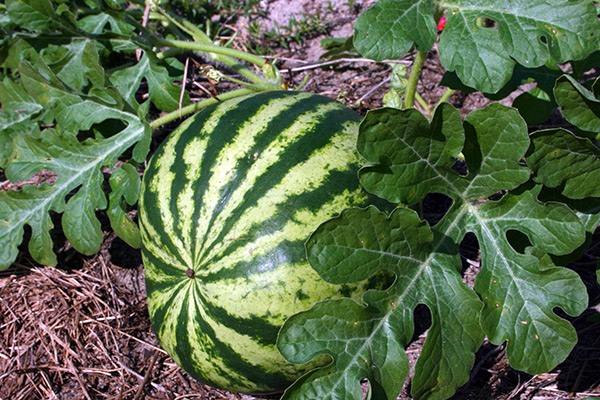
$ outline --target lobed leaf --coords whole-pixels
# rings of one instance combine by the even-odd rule
[[[600,25],[592,2],[576,2],[565,0],[536,0],[524,2],[512,2],[508,7],[504,1],[458,0],[443,3],[447,10],[447,24],[440,37],[439,47],[441,64],[448,70],[455,71],[464,83],[485,92],[495,93],[508,81],[515,63],[531,68],[542,66],[549,60],[561,63],[571,60],[583,59],[600,47]]]
[[[119,237],[132,247],[137,248],[141,248],[141,237],[137,224],[128,217],[125,211],[125,205],[133,206],[137,203],[141,185],[141,180],[134,166],[130,164],[124,164],[112,174],[110,180],[111,192],[109,196],[108,216],[111,222],[111,226]]]
[[[557,80],[554,90],[554,94],[564,116],[567,121],[584,131],[591,132],[593,137],[600,138],[600,98],[571,77],[567,75],[564,75]]]
[[[114,73],[110,76],[110,80],[124,98],[133,106],[137,108],[137,103],[135,95],[141,84],[144,79],[148,82],[148,92],[151,100],[161,111],[175,111],[181,106],[189,103],[189,94],[185,95],[183,104],[179,101],[181,89],[173,84],[174,80],[179,79],[184,67],[179,63],[175,63],[176,71],[172,68],[168,68],[159,64],[157,59],[151,53],[145,52],[139,62],[135,65],[121,70]]]
[[[84,39],[75,38],[68,43],[59,46],[51,45],[42,51],[41,55],[44,59],[46,63],[53,71],[60,80],[73,89],[81,92],[87,85],[100,86],[104,86],[105,75],[104,74],[104,69],[100,66],[98,50],[95,41],[86,38]]]
[[[55,16],[54,8],[50,0],[6,0],[6,7],[8,16],[12,22],[19,25],[19,26],[32,31],[45,31],[55,27],[53,16]]]
[[[2,255],[0,259],[0,269],[6,269],[15,259],[18,253],[18,246],[23,239],[23,231],[25,224],[31,227],[29,250],[34,259],[43,264],[55,265],[56,261],[49,232],[53,226],[50,216],[51,212],[62,213],[63,230],[75,249],[85,254],[94,254],[99,248],[102,238],[99,221],[95,215],[96,210],[106,208],[106,199],[102,186],[103,176],[100,170],[106,166],[111,166],[123,152],[135,146],[143,150],[133,150],[141,162],[144,158],[150,136],[149,128],[135,115],[71,92],[64,85],[47,67],[41,69],[47,77],[42,76],[31,64],[23,62],[19,71],[22,78],[22,89],[47,111],[47,115],[55,117],[56,129],[44,129],[44,134],[37,137],[23,133],[14,137],[12,154],[5,170],[7,178],[14,182],[26,180],[38,171],[49,170],[57,175],[56,183],[39,186],[26,186],[20,191],[0,192],[0,241],[2,245]],[[108,138],[100,137],[79,142],[76,137],[80,131],[88,131],[95,125],[107,121],[121,121],[122,129]],[[75,193],[68,202],[64,201],[71,193]]]
[[[454,71],[464,84],[486,93],[496,93],[509,81],[514,67],[519,64],[528,68],[540,67],[551,61],[559,63],[586,58],[600,47],[600,23],[592,1],[540,0],[512,2],[508,5],[502,0],[454,0],[439,3],[446,11],[446,25],[440,36],[438,47],[442,66],[449,71]],[[378,60],[402,58],[414,45],[418,51],[428,51],[433,47],[437,34],[434,16],[438,13],[437,4],[432,0],[407,1],[380,0],[371,8],[363,13],[356,22],[354,44],[363,56]]]
[[[442,176],[436,171],[440,169],[451,168],[462,149],[464,142],[464,135],[460,115],[456,109],[445,102],[437,108],[431,125],[421,113],[413,109],[406,110],[384,109],[370,111],[361,124],[361,133],[358,139],[358,148],[367,161],[375,165],[363,168],[360,172],[361,183],[369,191],[394,203],[402,202],[408,204],[413,204],[423,199],[426,194],[445,189],[448,178],[457,184],[463,179],[455,173],[450,176]]]
[[[466,141],[463,151],[468,171],[466,176],[460,176],[450,168],[449,160],[441,164],[443,153],[429,151],[442,146],[433,142],[427,146],[425,141],[413,151],[420,156],[416,158],[403,158],[383,167],[392,172],[384,175],[378,172],[387,153],[403,151],[409,138],[422,136],[424,131],[416,131],[406,124],[396,126],[395,131],[400,138],[395,143],[388,143],[384,153],[372,154],[363,146],[359,135],[359,150],[369,161],[379,160],[380,164],[363,169],[361,180],[368,190],[392,187],[393,199],[420,201],[423,197],[405,196],[418,191],[423,195],[422,184],[408,181],[406,171],[412,171],[416,164],[426,165],[430,176],[434,176],[439,184],[431,186],[430,192],[438,191],[450,197],[455,202],[446,215],[435,227],[437,231],[459,243],[467,232],[476,233],[482,252],[481,271],[476,280],[475,288],[485,304],[482,320],[486,333],[495,344],[508,340],[507,350],[510,362],[516,367],[531,372],[550,369],[569,354],[576,341],[573,328],[567,336],[566,323],[555,316],[553,308],[558,306],[571,315],[583,312],[587,300],[585,288],[575,273],[564,269],[555,274],[553,269],[540,270],[539,261],[517,253],[507,239],[508,231],[524,232],[535,247],[552,254],[567,254],[584,243],[586,229],[576,216],[565,206],[540,204],[537,200],[535,187],[525,190],[523,185],[529,178],[529,169],[519,162],[529,147],[526,124],[514,109],[495,104],[468,114],[464,124]],[[545,328],[531,336],[521,336],[514,328],[521,311],[530,316],[547,316]],[[539,305],[537,299],[541,295],[535,288],[552,284],[562,287]],[[361,135],[370,137],[369,142],[374,143],[390,135],[386,132],[361,130]],[[510,190],[499,202],[476,203],[496,192]],[[494,281],[503,282],[500,288],[527,287],[516,292],[497,290]],[[552,359],[536,358],[539,352],[552,353]],[[523,348],[529,357],[524,359],[518,354]],[[556,343],[557,337],[563,334],[567,339]],[[561,293],[573,294],[571,299],[564,298]],[[526,193],[516,196],[520,189]],[[379,180],[385,181],[386,185],[378,184]],[[432,129],[439,124],[432,123]],[[452,137],[448,134],[439,137]]]
[[[600,198],[600,186],[592,182],[600,182],[600,150],[588,139],[580,138],[563,129],[551,129],[534,132],[531,136],[532,146],[527,158],[527,162],[535,173],[535,181],[551,188],[560,188],[563,195],[572,199],[583,199],[591,197]]]
[[[312,398],[316,390],[334,393],[356,393],[355,385],[362,379],[368,379],[375,399],[394,399],[396,387],[383,389],[382,376],[370,372],[388,368],[368,358],[370,369],[361,368],[361,360],[388,335],[395,337],[394,352],[403,351],[414,332],[413,312],[418,305],[425,305],[430,310],[432,321],[421,356],[417,363],[411,389],[414,398],[447,398],[467,380],[475,352],[485,335],[494,344],[506,343],[509,362],[516,368],[532,373],[550,370],[567,357],[577,340],[574,328],[556,313],[557,308],[574,317],[588,307],[585,287],[576,273],[555,264],[551,256],[568,255],[586,241],[586,224],[563,203],[540,201],[541,186],[530,181],[530,169],[522,162],[530,143],[526,124],[515,109],[496,104],[474,111],[461,121],[458,111],[447,103],[436,108],[430,123],[415,110],[383,109],[369,112],[361,125],[357,148],[369,164],[358,173],[365,189],[392,202],[419,203],[430,193],[437,192],[449,197],[453,203],[440,221],[430,228],[413,212],[400,207],[389,216],[373,208],[345,211],[340,217],[324,223],[307,242],[307,254],[313,268],[327,281],[338,283],[353,282],[383,271],[393,273],[397,279],[387,291],[371,291],[364,294],[362,308],[348,305],[361,333],[353,336],[348,314],[340,314],[341,303],[326,303],[291,318],[281,331],[279,342],[282,353],[292,361],[304,361],[317,354],[330,354],[333,363],[302,379],[285,394],[291,399]],[[474,233],[481,249],[481,266],[472,291],[462,281],[458,247],[468,232]],[[395,356],[397,370],[404,380],[406,367],[404,356]],[[319,329],[315,318],[331,321],[331,328]],[[464,156],[465,168],[455,165],[461,151]],[[369,323],[371,327],[370,335],[363,331]],[[340,341],[332,344],[337,334]]]
[[[354,27],[355,33],[353,44],[362,55],[379,61],[387,59],[400,59],[414,44],[418,50],[427,51],[433,46],[437,36],[436,24],[433,17],[436,7],[434,0],[379,0],[374,6],[363,13],[357,20]]]
[[[365,294],[363,306],[346,299],[318,304],[310,311],[296,315],[286,322],[279,339],[279,346],[283,354],[292,362],[304,362],[319,354],[330,354],[334,359],[333,364],[317,371],[315,375],[297,383],[288,390],[283,398],[347,398],[344,394],[353,394],[351,398],[360,398],[360,379],[368,379],[374,398],[395,400],[409,369],[405,348],[413,336],[415,308],[420,304],[426,304],[431,311],[433,322],[413,382],[413,397],[418,398],[446,398],[468,379],[475,352],[483,339],[483,333],[476,318],[482,306],[474,293],[461,281],[458,248],[441,238],[435,238],[429,227],[414,211],[399,207],[389,216],[373,207],[365,209],[348,209],[341,216],[322,225],[307,242],[308,260],[327,281],[340,283],[360,281],[378,272],[392,272],[397,276],[394,284],[387,291],[373,291]]]

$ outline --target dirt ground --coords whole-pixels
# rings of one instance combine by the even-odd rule
[[[59,256],[59,268],[39,266],[32,262],[24,251],[11,269],[0,272],[0,400],[58,399],[62,400],[89,399],[259,399],[251,396],[228,393],[202,385],[186,375],[159,346],[148,319],[143,267],[139,250],[132,250],[109,230],[106,215],[98,212],[105,227],[105,241],[99,254],[87,258],[75,252],[60,234],[60,216],[54,217],[56,249]],[[518,372],[508,366],[503,347],[485,343],[478,354],[470,381],[454,395],[454,399],[581,399],[600,395],[600,321],[596,310],[592,309],[572,321],[578,330],[579,343],[569,358],[552,372],[533,376]],[[273,55],[290,86],[295,87],[308,76],[304,90],[338,99],[362,113],[381,105],[381,98],[389,86],[389,67],[364,60],[342,60],[335,64],[328,64],[319,58],[323,51],[320,46],[321,35],[299,44],[290,44],[288,49],[277,49]],[[325,2],[309,1],[270,0],[261,3],[267,16],[261,21],[267,28],[273,19],[282,24],[291,16],[315,12],[319,6],[329,22],[327,36],[341,37],[349,35],[358,13],[375,1],[357,1],[351,10],[343,0],[331,1],[329,11],[325,10]],[[429,104],[434,104],[444,91],[438,84],[442,72],[433,52],[426,65],[418,91]],[[589,287],[592,304],[600,304],[600,293],[594,278],[588,274],[600,253],[598,245],[574,267]],[[483,97],[456,93],[449,100],[465,114],[487,102]],[[236,22],[236,46],[244,48],[248,20],[241,19]],[[425,330],[406,350],[414,365],[426,335]],[[465,264],[465,281],[472,282],[478,266],[473,262]],[[13,190],[19,187],[5,181],[0,172],[0,190]],[[408,399],[409,379],[399,399]],[[188,85],[196,78],[192,73]],[[44,175],[36,179],[53,179]]]

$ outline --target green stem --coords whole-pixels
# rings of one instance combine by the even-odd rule
[[[417,91],[417,84],[420,77],[423,66],[427,56],[427,52],[423,51],[418,51],[413,62],[409,78],[407,85],[405,98],[404,103],[404,108],[414,108],[416,89]]]
[[[174,121],[184,116],[201,110],[219,102],[249,94],[256,93],[257,89],[243,88],[224,93],[216,97],[208,99],[183,107],[176,111],[171,112],[160,117],[150,123],[151,130],[154,130],[166,124]]]
[[[449,100],[450,97],[454,94],[454,90],[450,88],[447,88],[447,89],[444,93],[440,98],[438,102],[438,104],[440,104]]]
[[[428,113],[431,111],[428,103],[423,98],[419,93],[415,93],[415,96],[416,100],[423,109]]]
[[[263,69],[267,61],[260,57],[226,47],[215,45],[208,35],[191,22],[185,19],[180,19],[170,14],[162,8],[158,7],[155,12],[156,16],[164,18],[178,28],[192,37],[196,42],[172,41],[174,42],[187,43],[194,47],[205,46],[209,46],[210,50],[206,51],[198,48],[192,48],[191,50],[202,51],[209,53],[211,58],[216,61],[221,62],[236,70],[240,74],[250,81],[256,84],[263,85],[269,82],[262,77],[256,74],[237,60],[243,60],[251,63]],[[186,45],[177,45],[176,48],[190,50],[190,46]],[[159,58],[168,54],[169,50],[159,54]]]
[[[240,59],[254,64],[262,68],[267,61],[257,56],[233,49],[211,44],[178,40],[173,40],[161,39],[158,45],[167,46],[179,49],[197,51],[207,53],[212,53],[208,56],[216,61],[222,62],[234,69],[243,76],[250,81],[257,84],[264,84],[268,82],[262,77],[254,73],[236,59]],[[157,56],[160,59],[164,58],[172,52],[168,50],[167,51],[158,53]]]
[[[223,55],[229,57],[233,57],[256,65],[261,68],[266,64],[266,60],[260,57],[241,51],[217,45],[204,43],[192,42],[180,40],[174,40],[162,39],[157,43],[160,45],[209,53],[214,53],[218,55]]]
[[[165,20],[173,24],[196,40],[198,42],[209,44],[212,44],[212,42],[208,36],[201,30],[196,26],[187,20],[183,19],[181,21],[171,15],[162,8],[158,7],[154,13],[159,17],[161,17]]]

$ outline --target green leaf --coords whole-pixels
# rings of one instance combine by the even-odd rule
[[[111,14],[102,12],[97,14],[89,15],[82,18],[77,22],[79,28],[89,33],[96,35],[102,34],[103,32],[107,31],[114,35],[115,34],[128,36],[133,33],[135,29],[134,27]]]
[[[421,176],[421,172],[413,173],[417,165],[423,165],[427,171],[425,176],[435,176],[435,183],[429,191],[447,194],[454,202],[447,214],[435,227],[437,231],[459,243],[467,232],[475,232],[482,251],[481,269],[474,287],[485,303],[482,320],[487,335],[496,344],[508,339],[507,351],[509,360],[514,367],[533,373],[549,370],[568,355],[576,340],[574,329],[554,314],[553,307],[559,306],[572,316],[583,311],[587,300],[584,286],[575,273],[567,270],[539,269],[538,262],[533,257],[519,254],[507,241],[507,232],[514,230],[524,233],[535,247],[552,254],[567,254],[585,242],[585,228],[578,219],[565,205],[543,204],[537,201],[537,189],[520,186],[529,179],[529,170],[520,161],[529,145],[526,125],[516,111],[499,105],[493,105],[470,113],[465,120],[466,143],[463,149],[469,174],[461,177],[451,169],[451,161],[445,153],[435,150],[444,147],[441,143],[450,143],[457,140],[442,129],[437,140],[409,146],[411,151],[419,155],[412,158],[397,158],[383,166],[381,160],[390,161],[389,155],[405,149],[410,138],[426,135],[406,123],[395,124],[398,140],[373,153],[361,145],[364,140],[359,137],[359,150],[369,161],[381,163],[364,169],[361,180],[366,188],[381,196],[381,188],[391,188],[391,198],[403,200],[420,200],[427,191],[422,186],[431,184],[430,178],[418,183],[410,181],[406,176]],[[382,130],[361,131],[361,136],[369,136],[369,141],[375,143],[389,135]],[[553,285],[558,291],[549,293],[545,303],[541,303],[536,299],[545,295],[539,288]],[[497,192],[511,190],[498,201],[477,202]],[[533,326],[529,321],[541,317],[543,324]],[[386,122],[391,115],[387,114],[376,119]],[[431,130],[440,125],[434,116]],[[382,168],[393,173],[384,175],[377,171]],[[417,187],[422,196],[412,197]],[[571,298],[562,297],[561,293],[571,293]],[[452,154],[461,149],[453,148]],[[525,331],[532,334],[521,335]]]
[[[2,248],[0,259],[0,269],[6,269],[16,258],[23,235],[24,225],[31,226],[30,254],[38,263],[56,265],[56,258],[52,251],[52,243],[49,232],[53,227],[49,212],[63,213],[63,230],[76,249],[85,254],[92,254],[97,250],[102,237],[95,211],[106,207],[106,199],[102,187],[102,167],[112,166],[120,155],[132,147],[139,163],[147,155],[135,145],[142,142],[142,148],[146,150],[150,129],[137,116],[72,93],[47,68],[36,71],[29,63],[22,63],[20,74],[28,94],[47,109],[48,115],[55,116],[56,129],[45,129],[39,137],[20,135],[15,138],[14,149],[5,171],[8,179],[14,182],[26,180],[38,171],[47,170],[53,171],[58,177],[53,185],[26,186],[20,191],[0,192],[0,241]],[[123,128],[108,138],[88,139],[80,143],[76,137],[79,133],[88,131],[93,125],[115,120],[122,122]],[[66,205],[65,198],[74,193]]]
[[[52,241],[49,231],[54,227],[48,212],[37,213],[30,213],[26,211],[44,206],[53,190],[48,184],[40,187],[32,186],[25,186],[22,191],[14,192],[0,192],[0,270],[7,269],[19,254],[18,245],[23,241],[23,227],[26,221],[32,228],[32,235],[29,241],[28,248],[30,253],[40,264],[55,265],[57,261],[52,248]]]
[[[448,104],[442,104],[436,111],[430,125],[423,115],[415,110],[394,111],[384,109],[371,112],[361,125],[361,134],[358,140],[358,147],[365,158],[374,165],[360,170],[361,183],[367,190],[390,201],[411,204],[421,201],[429,192],[445,192],[449,186],[455,190],[457,196],[466,196],[469,201],[489,196],[500,190],[513,189],[529,179],[529,170],[518,162],[529,146],[525,123],[516,111],[494,103],[485,109],[471,113],[467,118],[464,130],[458,111]],[[474,177],[470,180],[451,171],[461,151],[472,160],[468,169]],[[505,129],[496,129],[501,125]],[[463,149],[466,134],[467,140]]]
[[[579,314],[588,306],[585,287],[576,273],[554,264],[552,257],[571,254],[586,241],[586,227],[580,218],[563,203],[540,201],[541,186],[530,181],[530,170],[522,161],[530,144],[526,124],[515,109],[496,104],[472,112],[462,122],[457,109],[443,103],[435,111],[430,123],[415,110],[383,109],[369,112],[360,126],[358,150],[370,165],[361,169],[359,176],[365,189],[389,201],[416,205],[433,192],[448,196],[453,202],[443,217],[430,229],[411,211],[401,207],[388,217],[375,209],[345,211],[340,217],[324,223],[307,242],[307,254],[312,266],[325,280],[337,283],[354,282],[384,270],[394,274],[397,278],[387,291],[371,291],[364,294],[362,308],[352,312],[362,330],[357,336],[352,336],[350,325],[337,320],[350,317],[341,315],[341,303],[326,303],[291,318],[281,331],[279,342],[282,353],[291,360],[303,361],[317,354],[330,354],[335,362],[298,381],[286,395],[294,399],[314,398],[313,393],[333,393],[330,398],[352,398],[350,388],[363,377],[369,379],[375,399],[394,399],[396,387],[383,390],[382,376],[388,367],[367,358],[373,371],[381,371],[378,375],[359,368],[360,360],[395,337],[399,341],[391,347],[394,354],[405,347],[413,333],[413,310],[421,303],[430,310],[432,321],[421,356],[416,364],[411,389],[414,399],[448,398],[468,377],[474,354],[485,334],[494,344],[506,343],[508,360],[513,367],[533,374],[550,370],[567,357],[577,340],[574,328],[554,311],[559,308],[572,317]],[[462,282],[459,246],[467,233],[475,233],[481,250],[480,269],[472,291]],[[393,357],[401,364],[395,371],[404,377],[405,359],[401,355]],[[321,328],[316,319],[330,323],[331,329]],[[464,165],[456,165],[460,153],[464,154]],[[362,332],[369,323],[372,327],[369,333]],[[334,344],[335,337],[343,338],[342,343]]]
[[[132,247],[137,248],[141,248],[141,237],[137,224],[128,217],[124,208],[126,204],[132,206],[137,202],[141,184],[141,180],[134,166],[130,164],[125,164],[112,174],[110,180],[111,191],[109,198],[108,216],[112,227],[119,237]]]
[[[52,45],[46,48],[40,53],[46,63],[53,71],[60,80],[72,88],[81,91],[89,84],[96,86],[104,86],[104,71],[99,62],[99,55],[94,41],[87,39],[74,39],[69,43],[58,46]],[[52,53],[49,57],[48,53]]]
[[[160,110],[169,112],[177,110],[180,106],[179,101],[181,88],[172,84],[175,80],[180,79],[183,68],[179,63],[173,68],[169,68],[159,64],[157,59],[150,53],[145,53],[136,65],[121,70],[114,73],[110,76],[110,80],[115,86],[124,98],[134,107],[138,104],[135,98],[135,95],[143,79],[147,80],[150,99]],[[186,94],[183,105],[189,104],[189,95]]]
[[[461,280],[458,248],[442,238],[434,238],[433,233],[414,211],[399,207],[389,216],[373,207],[365,209],[348,209],[341,216],[322,225],[307,242],[307,251],[310,262],[323,278],[334,283],[357,282],[379,272],[393,272],[396,276],[395,282],[389,290],[367,292],[364,297],[365,305],[359,305],[348,299],[317,304],[312,310],[295,316],[288,320],[279,337],[279,345],[282,352],[291,362],[306,362],[319,353],[334,356],[334,363],[291,387],[283,397],[292,399],[309,397],[326,399],[345,398],[361,398],[359,384],[362,378],[368,379],[375,399],[396,399],[409,369],[405,348],[413,336],[414,327],[413,314],[419,304],[426,304],[431,311],[433,321],[412,384],[414,398],[446,398],[468,379],[475,352],[484,337],[477,319],[482,304]]]
[[[335,365],[324,367],[312,374],[301,378],[286,390],[282,400],[307,398],[326,400],[342,398],[362,399],[361,378],[367,378],[371,384],[370,388],[375,398],[395,398],[402,387],[402,383],[408,373],[408,361],[406,355],[394,335],[393,329],[380,318],[374,318],[371,311],[349,299],[340,300],[318,303],[308,313],[295,316],[288,320],[284,326],[284,335],[279,337],[279,347],[283,354],[292,362],[302,362],[320,354],[337,354]],[[307,335],[314,335],[311,341],[306,340]],[[373,335],[374,325],[380,327]]]
[[[99,251],[103,240],[103,235],[100,222],[95,215],[96,209],[102,209],[106,208],[106,198],[102,190],[102,172],[98,169],[88,173],[80,188],[77,192],[66,204],[62,219],[63,230],[67,239],[68,239],[76,250],[85,255],[93,255]]]
[[[551,188],[562,188],[561,192],[565,196],[572,199],[585,199],[589,197],[600,197],[600,185],[594,183],[600,182],[600,150],[588,139],[580,138],[563,129],[553,129],[534,132],[531,136],[532,146],[526,160],[535,173],[535,181]]]
[[[554,94],[565,119],[583,131],[592,132],[593,136],[600,137],[600,99],[595,96],[593,92],[587,89],[573,78],[567,75],[564,75],[557,80],[554,90]]]
[[[32,31],[43,32],[55,26],[53,18],[56,15],[52,4],[49,0],[6,0],[6,6],[10,20],[21,27]]]
[[[445,177],[439,175],[436,168],[451,167],[461,151],[464,141],[461,118],[457,110],[445,103],[436,110],[431,127],[423,115],[414,109],[405,110],[385,109],[370,111],[361,124],[361,134],[358,139],[358,147],[367,160],[373,163],[381,162],[375,166],[361,170],[361,182],[367,190],[394,203],[402,202],[408,204],[413,204],[419,201],[428,193],[444,189],[447,185]],[[397,185],[402,185],[409,190],[397,191]],[[405,127],[410,134],[403,134],[399,126]],[[435,157],[433,165],[428,156]],[[399,181],[396,175],[401,175],[403,179]],[[425,154],[419,153],[422,148]],[[453,179],[461,179],[458,175]]]
[[[583,59],[600,47],[600,25],[592,2],[586,1],[552,0],[536,0],[514,3],[506,7],[506,2],[498,0],[458,0],[443,3],[447,10],[447,24],[439,40],[440,61],[447,70],[454,71],[465,84],[483,92],[496,93],[509,80],[515,63],[531,68],[542,66],[550,59],[560,63],[572,60]]]
[[[433,15],[437,7],[433,0],[379,0],[374,6],[363,13],[355,23],[354,45],[362,55],[376,60],[395,59],[401,58],[414,44],[418,50],[426,51],[432,48],[437,36],[437,30]]]
[[[23,86],[40,104],[46,108],[47,118],[51,117],[55,119],[63,132],[75,134],[80,130],[88,130],[93,125],[107,119],[101,111],[107,107],[98,108],[98,102],[99,96],[83,96],[70,90],[43,62],[39,62],[35,67],[29,63],[23,62],[19,69]],[[113,97],[110,88],[106,88],[103,93],[110,104],[102,104],[102,106],[119,106],[119,100]]]
[[[5,168],[9,157],[12,152],[14,139],[18,135],[26,134],[35,135],[39,130],[37,125],[33,119],[36,115],[40,114],[42,110],[42,106],[34,102],[11,102],[4,103],[0,115],[0,168]]]
[[[571,351],[578,339],[575,330],[569,323],[554,312],[554,307],[559,307],[571,316],[579,315],[587,306],[587,295],[585,287],[576,273],[570,270],[552,265],[550,259],[544,262],[530,254],[530,250],[521,253],[513,248],[507,236],[509,231],[518,231],[525,234],[535,248],[545,253],[559,255],[568,254],[585,242],[585,228],[574,213],[564,204],[542,203],[536,199],[540,188],[526,185],[506,195],[500,201],[483,203],[476,215],[471,216],[469,223],[476,234],[481,245],[481,271],[475,280],[475,289],[483,299],[485,304],[482,323],[490,342],[497,344],[507,341],[507,355],[510,363],[514,368],[535,374],[549,371],[565,359]]]
[[[552,254],[567,254],[585,242],[585,228],[578,219],[566,206],[539,203],[534,195],[538,189],[532,188],[519,195],[509,191],[499,202],[477,202],[499,191],[524,190],[522,184],[529,179],[529,169],[520,163],[529,145],[526,125],[515,110],[494,104],[469,114],[465,120],[466,143],[463,150],[469,174],[460,176],[452,170],[453,160],[447,154],[456,154],[460,149],[453,146],[449,151],[440,151],[452,143],[458,143],[454,132],[436,128],[443,125],[434,118],[429,131],[418,128],[397,115],[406,112],[386,112],[381,115],[373,115],[374,123],[364,122],[359,139],[359,150],[370,162],[379,163],[361,171],[361,181],[367,189],[387,199],[412,203],[422,199],[427,192],[439,192],[447,195],[455,202],[448,213],[436,226],[436,230],[460,243],[466,232],[474,232],[478,238],[482,253],[482,269],[476,280],[476,289],[486,305],[483,314],[483,323],[487,334],[496,344],[508,339],[507,353],[512,366],[533,373],[549,370],[568,355],[577,340],[572,327],[554,315],[552,304],[560,307],[572,315],[583,311],[586,301],[585,290],[577,275],[570,271],[536,270],[537,261],[529,256],[521,255],[513,249],[506,237],[508,231],[515,230],[525,233],[534,246]],[[537,287],[553,284],[562,288],[552,299],[539,305]],[[545,316],[547,325],[537,326],[534,334],[522,336],[519,332],[533,328],[516,320],[524,315],[532,319]],[[376,123],[384,123],[385,128],[366,129]],[[388,141],[391,130],[399,137],[394,141]],[[559,293],[573,293],[570,299],[563,298]],[[514,291],[508,289],[524,287],[529,282],[528,289]],[[523,357],[520,352],[524,348],[529,357]],[[415,182],[415,176],[424,177],[423,181]],[[544,358],[537,352],[552,353]],[[414,138],[433,137],[419,142]],[[372,142],[377,145],[374,152]]]

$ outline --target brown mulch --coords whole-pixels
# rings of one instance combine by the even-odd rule
[[[72,261],[82,266],[72,270],[28,265],[16,265],[11,270],[0,272],[0,392],[0,399],[13,400],[48,399],[177,399],[190,398],[213,399],[244,399],[249,397],[232,394],[206,387],[186,376],[159,346],[150,325],[146,307],[143,268],[142,264],[126,265],[139,258],[139,251],[128,249],[110,234],[102,251],[97,256]],[[116,265],[125,261],[125,265]]]

